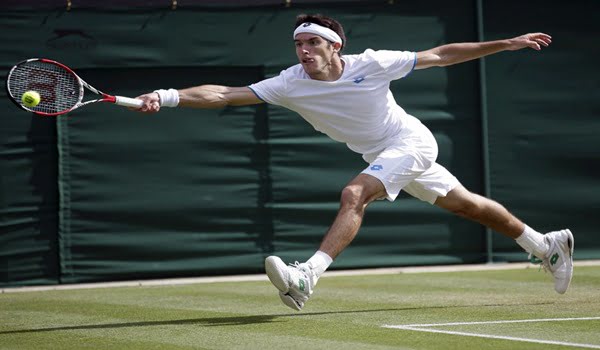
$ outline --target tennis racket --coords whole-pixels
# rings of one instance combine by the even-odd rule
[[[144,104],[142,100],[119,96],[114,96],[101,92],[87,83],[68,67],[58,62],[43,58],[31,58],[18,63],[10,71],[6,80],[6,86],[9,97],[16,105],[25,110],[43,116],[59,116],[86,105],[98,102],[108,102],[127,107],[139,108]],[[40,103],[33,107],[27,106],[22,102],[22,95],[28,91],[36,91],[40,96]],[[102,97],[83,102],[84,92],[84,87],[96,94]]]

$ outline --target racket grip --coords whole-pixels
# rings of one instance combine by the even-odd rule
[[[143,101],[139,99],[131,98],[120,96],[115,96],[115,104],[127,107],[138,108],[142,106],[144,102]]]

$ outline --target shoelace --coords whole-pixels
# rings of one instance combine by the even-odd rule
[[[540,266],[538,270],[539,272],[542,268],[544,271],[544,272],[548,272],[549,270],[548,262],[541,259],[540,259],[532,254],[530,253],[528,257],[529,260],[531,264],[537,265],[541,265]]]
[[[289,267],[290,266],[295,268],[302,273],[308,278],[310,279],[313,284],[317,282],[313,279],[315,278],[313,272],[309,269],[307,272],[304,268],[303,270],[300,266],[302,264],[297,261],[293,262],[295,263],[289,263]]]

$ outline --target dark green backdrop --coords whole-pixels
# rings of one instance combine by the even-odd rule
[[[317,7],[262,7],[127,11],[89,10],[2,11],[0,15],[0,66],[5,73],[15,62],[30,57],[47,57],[69,64],[92,85],[116,94],[134,96],[158,88],[180,88],[208,83],[244,86],[272,75],[296,62],[291,37],[295,15],[302,12],[323,12],[343,22],[349,42],[346,53],[356,53],[368,48],[419,51],[450,42],[505,38],[532,31],[546,31],[554,37],[553,45],[542,52],[526,50],[487,57],[483,71],[478,62],[415,72],[392,86],[398,102],[432,129],[440,146],[439,162],[449,168],[467,188],[479,193],[489,193],[532,226],[543,231],[569,226],[577,237],[576,259],[600,258],[600,240],[597,235],[600,188],[596,181],[600,123],[599,75],[597,70],[599,25],[593,18],[600,8],[595,2],[578,0],[563,4],[534,1],[487,2],[478,17],[478,2],[462,0],[369,5],[351,4]],[[56,120],[32,116],[14,107],[2,91],[0,128],[0,282],[1,286],[261,272],[264,256],[275,253],[290,261],[310,258],[336,213],[340,189],[365,167],[359,155],[317,133],[293,112],[267,105],[216,110],[166,109],[155,115],[142,115],[111,105],[93,105]],[[395,203],[377,202],[368,209],[363,228],[354,243],[341,255],[331,268],[467,263],[524,260],[527,256],[510,240],[495,233],[489,242],[483,227],[460,219],[403,194]]]

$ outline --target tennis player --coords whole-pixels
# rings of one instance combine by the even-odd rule
[[[396,102],[389,88],[389,82],[403,78],[415,70],[453,65],[503,51],[511,51],[529,48],[538,50],[551,44],[551,37],[543,33],[525,34],[511,39],[483,42],[447,44],[420,52],[376,50],[368,49],[359,54],[341,55],[346,40],[342,25],[331,17],[304,14],[297,17],[292,37],[299,63],[283,71],[279,75],[245,87],[205,85],[179,90],[160,90],[137,97],[144,100],[142,112],[157,112],[163,107],[216,108],[267,103],[285,107],[298,113],[317,130],[340,142],[346,143],[351,150],[362,155],[368,166],[344,187],[341,193],[341,201],[338,214],[315,254],[305,262],[287,266],[279,257],[271,256],[265,259],[266,272],[284,304],[300,311],[313,292],[319,278],[335,259],[351,242],[359,230],[366,207],[376,199],[394,200],[402,190],[417,198],[484,225],[495,231],[512,238],[526,251],[538,258],[553,277],[555,291],[562,294],[567,291],[572,277],[574,237],[568,229],[541,234],[525,224],[497,202],[469,191],[446,169],[436,162],[438,147],[434,136],[419,120],[405,112]]]

